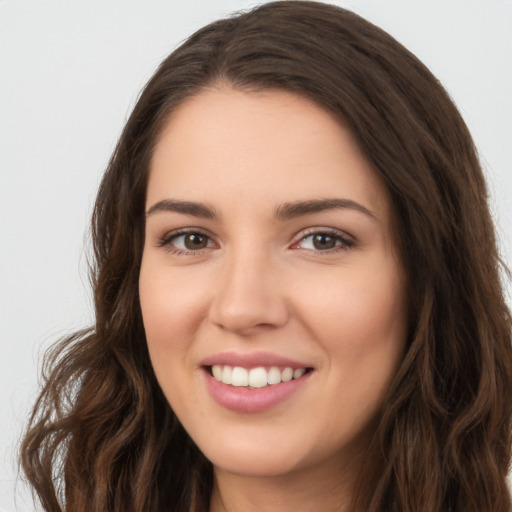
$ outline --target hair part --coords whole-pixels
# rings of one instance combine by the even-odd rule
[[[511,319],[500,282],[500,261],[487,200],[486,185],[469,131],[446,92],[422,63],[385,32],[351,12],[330,5],[304,1],[280,1],[211,24],[195,33],[163,62],[144,89],[126,125],[101,183],[91,224],[95,263],[91,271],[95,300],[96,326],[66,338],[47,355],[44,384],[21,449],[22,468],[47,511],[67,510],[123,512],[147,510],[207,511],[212,484],[212,469],[178,421],[158,386],[149,360],[138,296],[138,279],[144,241],[145,194],[152,153],[163,126],[176,107],[202,90],[225,83],[244,91],[282,89],[304,96],[327,109],[349,128],[390,194],[399,254],[409,282],[410,331],[406,355],[381,410],[351,510],[421,512],[491,512],[511,510],[506,478],[510,459],[512,399]]]

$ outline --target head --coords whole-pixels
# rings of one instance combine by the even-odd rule
[[[395,490],[402,485],[418,488],[416,481],[428,482],[445,465],[455,474],[464,464],[464,452],[484,435],[475,418],[504,412],[497,393],[509,359],[496,362],[496,355],[507,350],[510,319],[501,295],[493,230],[486,200],[486,187],[470,135],[451,100],[432,74],[411,54],[387,34],[356,15],[332,6],[310,2],[278,2],[211,24],[193,35],[164,61],[145,88],[125,128],[102,183],[96,205],[93,223],[96,261],[95,280],[98,337],[122,370],[138,406],[135,422],[152,430],[154,445],[169,447],[168,434],[188,440],[157,384],[147,348],[139,297],[139,282],[146,232],[146,199],[155,150],[176,113],[208,92],[229,89],[255,97],[283,93],[310,102],[349,134],[386,199],[403,300],[403,342],[393,368],[393,376],[382,395],[367,449],[373,453],[372,467],[396,481]],[[192,447],[175,456],[189,457],[197,473],[209,474],[208,464]],[[504,422],[493,420],[495,441],[503,437]],[[391,486],[376,487],[381,500]],[[436,485],[433,500],[441,499],[442,489]],[[459,479],[457,485],[471,487],[470,479]],[[495,471],[505,471],[507,454]],[[411,438],[422,439],[416,448]],[[419,458],[425,463],[410,465]]]

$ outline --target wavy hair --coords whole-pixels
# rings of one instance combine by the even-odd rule
[[[380,412],[351,510],[418,512],[509,512],[511,505],[506,479],[511,452],[512,376],[511,319],[500,280],[501,268],[483,175],[469,131],[445,90],[425,66],[388,34],[353,13],[331,5],[305,1],[279,1],[212,23],[191,36],[162,63],[145,87],[125,127],[100,186],[91,223],[95,262],[91,269],[95,303],[96,325],[60,341],[45,358],[42,389],[21,447],[21,466],[46,511],[91,512],[208,511],[213,469],[183,429],[160,390],[149,361],[138,296],[138,281],[144,238],[146,184],[152,152],[163,125],[177,105],[204,89],[225,82],[243,91],[282,89],[304,96],[329,110],[349,127],[391,197],[399,253],[409,281],[410,332],[405,356]]]

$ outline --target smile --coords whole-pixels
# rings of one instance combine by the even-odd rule
[[[269,368],[259,367],[248,369],[239,366],[221,365],[211,365],[211,375],[219,382],[236,387],[244,387],[256,389],[274,385],[300,378],[308,371],[308,368],[300,368],[294,369],[290,367],[281,368],[274,366]]]
[[[261,413],[272,409],[280,404],[289,400],[310,381],[310,377],[316,373],[312,367],[270,366],[254,366],[249,368],[242,366],[217,363],[203,366],[202,374],[206,388],[213,399],[222,407],[238,413]]]

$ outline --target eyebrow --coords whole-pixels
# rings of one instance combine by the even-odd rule
[[[276,209],[274,215],[277,220],[287,220],[308,214],[321,212],[336,209],[347,209],[356,211],[364,214],[375,220],[378,220],[378,216],[368,208],[357,202],[349,199],[339,198],[327,198],[323,199],[318,199],[285,203]]]
[[[356,211],[362,213],[375,220],[378,220],[377,215],[369,209],[357,202],[349,199],[339,198],[327,198],[323,199],[317,199],[284,203],[275,209],[274,214],[275,219],[282,221],[288,220],[310,214],[336,209],[347,209]],[[172,212],[190,215],[201,218],[212,219],[219,218],[215,209],[204,203],[171,199],[166,199],[156,203],[150,207],[146,213],[146,217],[158,212]]]
[[[218,217],[214,209],[203,203],[189,201],[185,201],[173,199],[166,199],[156,203],[150,207],[146,214],[148,216],[158,212],[171,212],[180,213],[202,218],[213,219]]]

